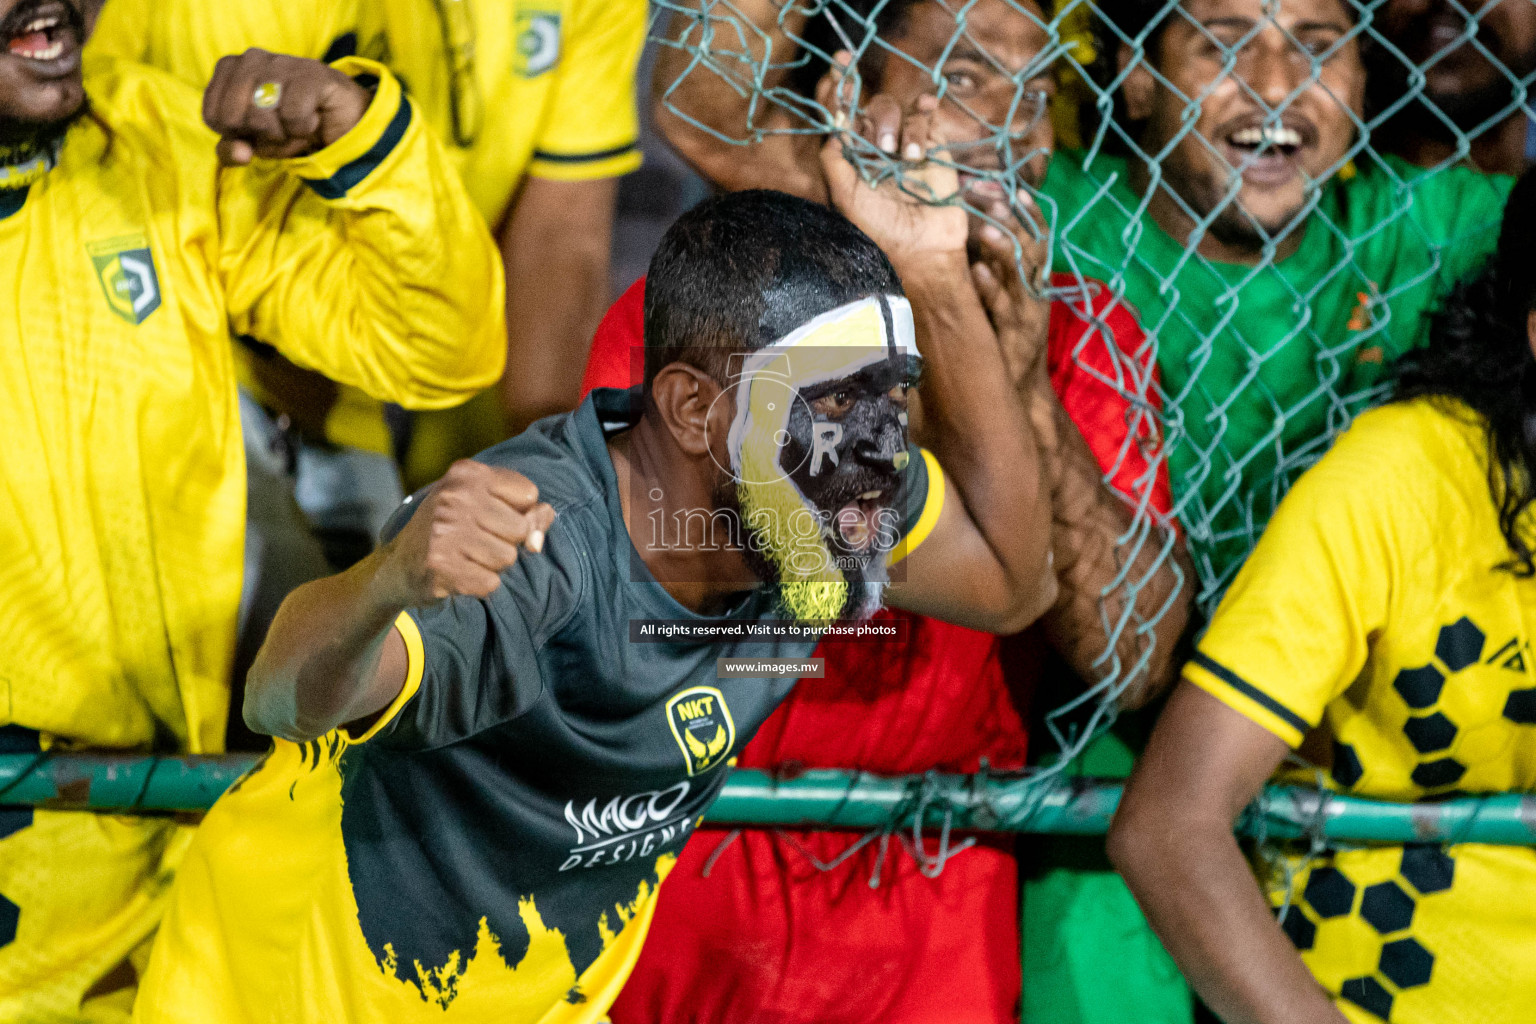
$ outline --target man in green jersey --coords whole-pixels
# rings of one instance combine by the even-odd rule
[[[1433,173],[1375,153],[1359,129],[1366,80],[1352,0],[1193,0],[1174,6],[1159,0],[1119,0],[1100,9],[1119,45],[1120,113],[1103,150],[1056,155],[1044,185],[1060,233],[1055,267],[1108,281],[1137,309],[1148,335],[1154,337],[1167,400],[1168,444],[1175,498],[1202,581],[1201,603],[1207,607],[1233,575],[1291,481],[1372,398],[1387,363],[1425,337],[1425,312],[1452,282],[1477,265],[1494,242],[1509,180],[1458,168]]]

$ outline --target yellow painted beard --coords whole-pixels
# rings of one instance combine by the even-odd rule
[[[743,523],[763,547],[762,553],[777,571],[784,610],[798,622],[829,621],[839,618],[847,607],[851,587],[827,546],[819,519],[778,465],[778,448],[771,444],[747,442],[741,450],[741,479],[767,483],[739,483],[737,489]]]

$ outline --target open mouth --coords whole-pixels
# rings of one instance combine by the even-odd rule
[[[1272,187],[1286,183],[1299,173],[1301,159],[1306,150],[1316,143],[1316,131],[1306,121],[1286,119],[1277,125],[1250,117],[1229,126],[1217,135],[1218,147],[1229,164],[1241,173],[1246,183]]]
[[[839,537],[846,548],[857,553],[864,553],[871,550],[880,536],[882,521],[892,515],[889,500],[890,492],[884,488],[865,491],[840,507],[835,516],[834,523]]]
[[[58,62],[75,53],[81,43],[78,22],[72,9],[59,1],[40,5],[30,5],[28,9],[12,15],[0,29],[4,36],[6,49],[9,54],[40,64]]]
[[[1433,56],[1447,49],[1472,48],[1473,43],[1486,35],[1485,27],[1480,23],[1469,24],[1468,19],[1455,12],[1443,9],[1424,22],[1420,31],[1421,38],[1416,48],[1420,53],[1410,52],[1410,56],[1423,55],[1421,59]]]

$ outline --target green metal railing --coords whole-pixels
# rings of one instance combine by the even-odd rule
[[[1090,835],[1105,833],[1123,789],[1116,781],[1058,776],[1044,782],[1017,775],[924,775],[886,777],[832,770],[812,770],[788,779],[757,771],[735,770],[708,816],[710,823],[756,827],[795,826],[864,830],[946,826],[955,830]],[[1295,787],[1271,786],[1245,813],[1239,823],[1241,833],[1279,839],[1308,837],[1345,842],[1475,842],[1506,845],[1536,845],[1536,796],[1503,794],[1415,804],[1389,803]],[[256,755],[157,757],[104,754],[0,754],[0,804],[140,813],[202,812],[259,759]]]

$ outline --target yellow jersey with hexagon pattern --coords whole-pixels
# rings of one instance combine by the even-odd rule
[[[298,362],[384,395],[442,406],[497,379],[504,356],[496,250],[450,166],[386,70],[361,60],[342,68],[381,75],[376,98],[361,122],[332,147],[300,160],[221,171],[193,89],[152,69],[91,57],[84,68],[93,114],[70,129],[50,170],[28,188],[0,190],[0,269],[8,288],[0,313],[0,433],[4,446],[0,520],[0,750],[58,746],[217,753],[223,745],[243,559],[245,471],[229,339],[231,330],[260,332]],[[171,820],[37,810],[0,814],[0,1021],[124,1019],[188,829]]]
[[[1366,412],[1292,489],[1225,597],[1185,674],[1186,679],[1285,741],[1323,769],[1331,787],[1380,800],[1431,801],[1462,793],[1528,791],[1536,786],[1536,674],[1528,644],[1536,611],[1536,582],[1502,569],[1510,557],[1491,494],[1487,437],[1483,420],[1456,402],[1420,399]],[[1308,965],[1350,1020],[1416,1024],[1530,1020],[1536,998],[1536,850],[1466,844],[1389,846],[1334,852],[1309,866],[1292,858],[1294,902],[1282,924]],[[1267,885],[1277,908],[1286,896],[1279,864]],[[1312,773],[1296,770],[1289,781],[1310,782]]]

